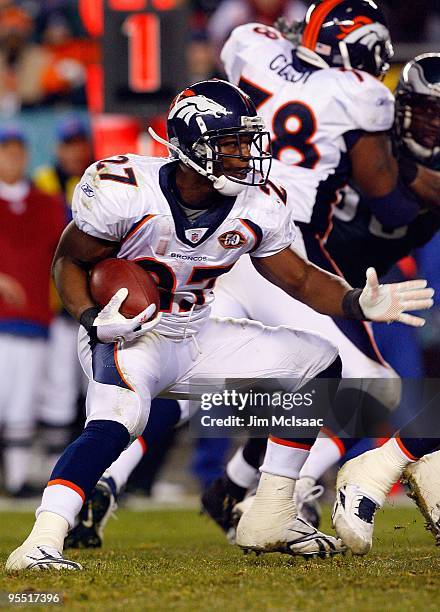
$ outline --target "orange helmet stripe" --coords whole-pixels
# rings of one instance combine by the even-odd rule
[[[320,29],[325,19],[334,7],[346,0],[326,0],[313,11],[309,22],[305,27],[302,40],[302,45],[314,51],[317,41]]]

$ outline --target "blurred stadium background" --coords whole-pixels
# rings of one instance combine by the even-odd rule
[[[160,155],[165,152],[147,136],[146,127],[152,124],[159,133],[164,133],[164,113],[172,96],[186,83],[222,74],[218,56],[222,43],[235,26],[252,20],[271,24],[282,13],[290,19],[302,19],[309,3],[299,0],[26,0],[20,1],[0,0],[0,187],[3,180],[2,162],[6,168],[9,154],[4,146],[12,130],[30,151],[26,171],[40,189],[63,200],[65,221],[69,221],[69,203],[75,184],[91,160],[127,152]],[[15,412],[16,391],[26,383],[10,385],[6,368],[0,367],[0,389],[12,388],[0,395],[1,466],[0,491],[4,507],[8,507],[7,500],[28,499],[43,484],[58,453],[81,426],[83,417],[83,388],[75,354],[75,325],[61,311],[53,291],[42,293],[41,300],[50,299],[50,319],[38,331],[43,350],[39,359],[40,372],[30,384],[31,408],[23,422],[7,415]],[[177,442],[169,456],[165,449],[153,460],[153,468],[140,463],[130,485],[131,491],[178,503],[217,477],[232,448],[227,440],[193,440],[185,430],[176,434]],[[440,50],[440,7],[437,0],[387,0],[383,4],[387,11],[396,51],[395,60],[386,82],[393,90],[403,63],[421,52]],[[440,377],[440,301],[436,303],[423,330],[410,333],[397,323],[378,330],[378,343],[386,358],[403,377]],[[393,277],[426,277],[440,299],[440,242],[437,236],[430,244],[401,262]],[[30,349],[36,336],[6,326],[0,307],[0,338],[19,334]],[[35,283],[46,287],[49,281],[49,267],[35,276]],[[10,262],[3,255],[0,261],[0,278],[11,274]],[[14,257],[4,228],[0,227],[0,253],[8,241],[8,257]],[[8,299],[0,284],[0,301]],[[17,209],[17,230],[20,234],[20,217]],[[403,406],[400,415],[415,407]],[[0,363],[9,358],[4,349]],[[17,240],[16,250],[24,248]]]

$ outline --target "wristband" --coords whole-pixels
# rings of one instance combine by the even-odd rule
[[[96,306],[95,307],[91,307],[82,312],[81,317],[80,315],[79,323],[85,328],[89,335],[91,339],[96,341],[98,340],[96,327],[94,326],[94,322],[99,313],[101,309]]]
[[[352,289],[345,294],[342,301],[342,309],[346,318],[350,319],[361,320],[368,320],[365,316],[363,312],[359,303],[359,299],[363,289]]]

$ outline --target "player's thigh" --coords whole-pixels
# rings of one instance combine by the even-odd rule
[[[86,402],[87,422],[94,420],[110,420],[118,422],[125,426],[133,439],[141,434],[147,422],[152,398],[156,396],[177,377],[175,366],[178,360],[175,356],[172,343],[154,333],[148,334],[131,343],[107,344],[97,343],[90,347],[87,334],[81,329],[79,339],[80,354],[83,367],[89,378]]]
[[[337,356],[337,348],[321,336],[284,326],[275,328],[263,326],[260,322],[245,320],[218,319],[212,318],[199,339],[202,353],[200,360],[191,367],[181,381],[190,381],[193,386],[197,380],[201,381],[215,379],[239,378],[253,380],[261,378],[284,378],[293,380],[288,384],[296,388],[306,379],[312,378],[329,366]]]

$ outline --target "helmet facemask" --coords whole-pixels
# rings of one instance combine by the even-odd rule
[[[225,196],[236,196],[248,186],[262,186],[267,182],[271,164],[270,135],[250,98],[235,85],[222,80],[212,79],[192,85],[178,95],[171,105],[167,121],[168,140],[161,139],[150,128],[149,132],[154,138],[168,147],[172,156],[212,182],[215,189]]]
[[[262,186],[266,184],[269,175],[272,159],[269,133],[264,130],[264,124],[261,118],[257,117],[242,117],[243,128],[219,130],[215,131],[211,130],[203,134],[193,146],[190,156],[211,175],[218,177],[225,176],[227,180],[245,186]],[[240,160],[244,164],[234,164],[232,160]],[[232,151],[225,153],[225,149]]]
[[[388,71],[390,67],[390,62],[394,54],[394,50],[391,41],[387,40],[377,40],[370,49],[365,45],[357,43],[351,44],[340,40],[339,45],[343,64],[346,69],[357,69],[362,70],[376,77],[383,77]]]
[[[396,102],[395,130],[397,141],[404,145],[412,156],[423,165],[436,169],[440,169],[440,126],[439,122],[440,112],[440,97],[414,93],[415,92],[398,92]]]

